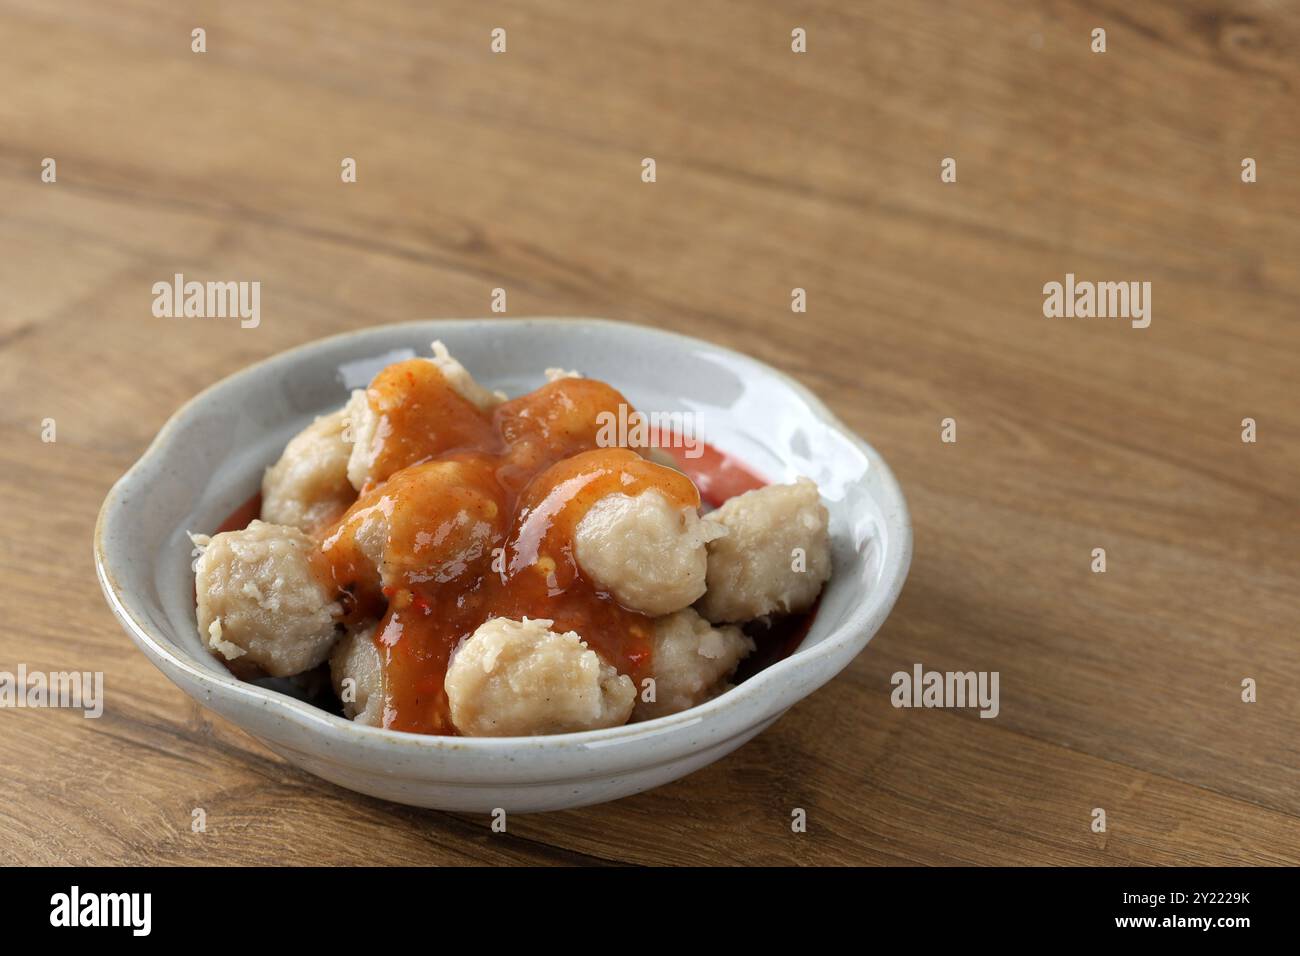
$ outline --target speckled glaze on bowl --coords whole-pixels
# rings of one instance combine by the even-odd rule
[[[595,319],[423,321],[379,327],[321,340],[262,361],[208,388],[176,412],[138,462],[112,488],[101,509],[93,542],[98,573],[108,603],[132,639],[164,674],[194,698],[232,721],[294,764],[343,787],[400,803],[447,810],[529,812],[589,805],[642,791],[687,775],[743,745],[846,666],[878,630],[898,597],[909,566],[913,540],[903,495],[879,454],[840,423],[819,400],[792,379],[746,356],[699,340],[633,325]],[[424,736],[357,725],[274,688],[236,680],[206,651],[197,635],[188,530],[209,532],[258,489],[263,468],[277,459],[287,440],[315,416],[338,407],[386,363],[428,353],[434,338],[441,338],[482,384],[517,394],[541,385],[545,367],[574,368],[615,385],[642,411],[692,411],[703,438],[774,482],[806,475],[817,481],[830,512],[834,570],[813,626],[799,650],[725,694],[688,712],[599,731],[528,738],[465,738]]]

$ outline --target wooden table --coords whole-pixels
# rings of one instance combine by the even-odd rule
[[[741,2],[485,4],[336,2],[310,11],[246,0],[198,3],[12,0],[0,4],[0,455],[1,670],[103,670],[109,695],[102,719],[39,709],[0,712],[0,862],[120,863],[1300,863],[1300,643],[1297,639],[1300,297],[1300,24],[1294,4],[1241,0],[1227,18],[1218,3],[810,2],[789,7]],[[911,576],[892,617],[852,667],[735,755],[666,788],[596,808],[512,819],[505,835],[477,816],[424,812],[357,796],[300,773],[178,691],[129,643],[100,598],[89,550],[101,498],[181,401],[247,363],[326,334],[404,319],[489,314],[493,288],[507,289],[507,315],[600,315],[681,330],[745,350],[803,380],[891,461],[910,501],[917,543]],[[151,286],[175,275],[262,282],[261,325],[153,317]],[[919,663],[930,669],[998,671],[1002,712],[891,707],[891,675]],[[1150,281],[1152,321],[1044,317],[1043,285],[1071,273],[1086,281]],[[807,314],[791,313],[793,288],[807,290]],[[490,51],[492,28],[507,29],[506,53]],[[190,832],[193,808],[207,811],[207,833]],[[344,157],[357,160],[357,183],[340,181]],[[791,52],[793,28],[807,30],[807,53]],[[793,808],[807,810],[807,833],[791,832]],[[192,28],[206,29],[206,53],[191,52]],[[1106,29],[1107,52],[1091,52],[1093,28]],[[1257,161],[1257,183],[1242,182],[1243,158]],[[1243,678],[1257,681],[1258,702],[1241,700]],[[957,182],[941,181],[943,159],[957,160]],[[956,420],[957,442],[940,440],[944,418]],[[1243,418],[1257,422],[1257,442],[1242,442]],[[44,158],[56,159],[57,182],[42,182]]]

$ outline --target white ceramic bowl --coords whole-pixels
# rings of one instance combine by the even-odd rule
[[[845,667],[879,629],[903,586],[911,557],[912,535],[902,493],[880,455],[843,426],[817,398],[790,378],[753,359],[702,341],[638,326],[587,319],[425,321],[380,327],[318,341],[253,365],[205,390],[174,414],[142,457],[111,489],[99,514],[94,547],[98,573],[108,603],[134,641],[165,675],[198,701],[229,719],[294,764],[346,788],[402,803],[447,810],[524,812],[566,808],[617,799],[682,777],[741,746]],[[806,475],[817,481],[830,512],[834,569],[811,630],[797,651],[712,701],[679,714],[611,729],[543,737],[475,738],[424,736],[357,725],[267,685],[237,681],[206,651],[197,635],[188,530],[209,532],[258,489],[263,468],[276,460],[288,439],[317,415],[338,407],[386,363],[428,353],[432,339],[441,338],[482,384],[517,394],[541,385],[546,366],[574,368],[615,385],[642,411],[694,411],[703,438],[774,482]]]

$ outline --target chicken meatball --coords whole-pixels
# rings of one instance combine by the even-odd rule
[[[340,631],[337,620],[341,610],[328,589],[314,576],[309,557],[314,547],[311,539],[299,529],[253,520],[245,530],[220,533],[210,538],[194,536],[201,553],[196,563],[197,618],[200,636],[215,655],[244,664],[254,664],[273,677],[292,676],[324,663]]]
[[[821,502],[816,484],[802,477],[792,484],[768,486],[734,497],[704,518],[704,523],[726,529],[727,534],[712,538],[708,546],[707,591],[696,607],[704,617],[715,623],[747,621],[764,615],[808,610],[832,572],[827,511]]]
[[[646,701],[644,691],[635,702],[634,720],[644,720],[679,712],[704,702],[728,689],[727,679],[733,674],[740,661],[755,650],[755,642],[735,626],[713,627],[693,609],[688,608],[655,620],[651,670],[648,674],[654,681],[654,701]]]
[[[481,458],[427,462],[401,470],[386,483],[363,494],[320,545],[323,556],[331,563],[338,586],[349,588],[364,598],[385,588],[394,589],[466,579],[484,571],[491,561],[491,549],[503,539],[509,517],[503,492],[493,481],[491,459]]]
[[[661,616],[689,606],[706,592],[707,544],[713,536],[727,533],[722,526],[703,522],[693,507],[674,507],[662,494],[652,488],[634,496],[617,493],[604,496],[591,506],[574,531],[574,555],[581,569],[596,587],[610,593],[624,607],[652,616]]]
[[[263,478],[261,519],[270,523],[295,527],[308,532],[316,530],[342,514],[357,496],[348,479],[347,470],[352,447],[345,437],[348,413],[346,408],[317,419],[288,443],[277,463],[266,470]]]
[[[536,467],[593,449],[623,446],[630,443],[633,435],[630,429],[638,414],[623,395],[605,382],[567,374],[548,376],[548,383],[527,394],[512,399],[494,410],[493,417],[501,436],[511,448],[512,456]]]
[[[551,630],[552,620],[492,618],[483,624],[456,650],[444,681],[453,724],[465,736],[517,736],[573,732],[625,724],[634,706],[635,688],[630,678],[619,674],[571,631],[560,633]]]
[[[457,447],[478,443],[492,435],[488,412],[506,400],[504,393],[491,391],[478,384],[461,363],[451,356],[442,341],[434,341],[431,359],[416,359],[387,366],[375,378],[368,389],[354,391],[346,409],[353,439],[346,471],[349,482],[359,492],[370,481],[383,481],[399,469]],[[457,413],[453,405],[468,403],[479,414],[466,419]],[[457,397],[450,409],[442,399],[448,392]]]
[[[385,689],[383,663],[379,650],[374,641],[374,624],[361,629],[349,632],[335,647],[329,658],[330,672],[333,686],[342,703],[345,716],[361,724],[378,727],[383,725]]]

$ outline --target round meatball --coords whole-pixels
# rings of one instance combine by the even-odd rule
[[[277,463],[266,470],[263,478],[261,519],[270,523],[295,527],[308,532],[314,531],[341,515],[357,496],[348,479],[347,470],[352,447],[344,437],[348,414],[346,408],[317,419],[288,443]]]
[[[610,593],[622,606],[652,616],[661,616],[689,606],[706,592],[707,543],[713,535],[727,533],[720,526],[704,523],[694,508],[673,506],[659,491],[651,489],[634,496],[617,493],[604,496],[591,506],[574,531],[574,554],[581,570],[596,587]]]
[[[349,633],[335,647],[329,658],[331,679],[336,693],[342,702],[344,715],[358,723],[378,727],[382,726],[385,701],[385,691],[383,661],[374,640],[375,624]]]
[[[203,550],[196,563],[197,614],[199,633],[213,653],[231,661],[255,664],[272,677],[292,676],[324,663],[339,633],[337,619],[341,609],[325,586],[314,576],[309,558],[314,546],[312,540],[299,529],[253,520],[245,530],[220,533],[208,539],[196,536],[195,541]]]
[[[400,589],[428,583],[446,583],[484,573],[491,563],[493,546],[503,540],[509,516],[503,491],[494,483],[492,459],[479,457],[468,460],[442,460],[413,465],[395,474],[388,482],[363,494],[320,545],[334,569],[335,579],[340,587],[354,587],[372,596],[383,588]]]
[[[727,679],[733,674],[740,661],[755,650],[755,642],[735,626],[713,627],[693,609],[688,608],[655,621],[652,647],[651,670],[646,675],[654,679],[654,701],[646,701],[644,690],[636,701],[633,720],[644,720],[676,713],[704,702],[728,689]]]
[[[734,497],[704,518],[704,523],[724,528],[727,534],[712,538],[708,546],[707,591],[696,607],[711,622],[739,622],[771,614],[806,610],[812,605],[831,572],[828,513],[821,502],[816,484],[802,477],[792,484],[767,486]]]
[[[381,426],[381,417],[372,406],[368,390],[354,390],[346,409],[346,415],[350,425],[353,440],[347,465],[347,479],[358,492],[373,478],[383,479],[387,474],[374,475],[374,466],[382,444],[383,435],[377,435]],[[488,390],[475,381],[462,364],[452,356],[440,340],[432,343],[433,358],[419,360],[432,363],[455,392],[483,412],[490,411],[506,399],[505,393]]]
[[[494,410],[494,420],[501,436],[512,448],[512,454],[547,461],[555,461],[598,448],[620,447],[631,442],[636,413],[623,395],[605,382],[562,373],[531,392],[512,399]]]
[[[621,675],[584,644],[575,632],[555,633],[550,620],[493,618],[484,623],[455,651],[445,681],[452,720],[458,730],[466,736],[517,736],[575,732],[625,724],[634,707],[635,688],[630,678]]]

